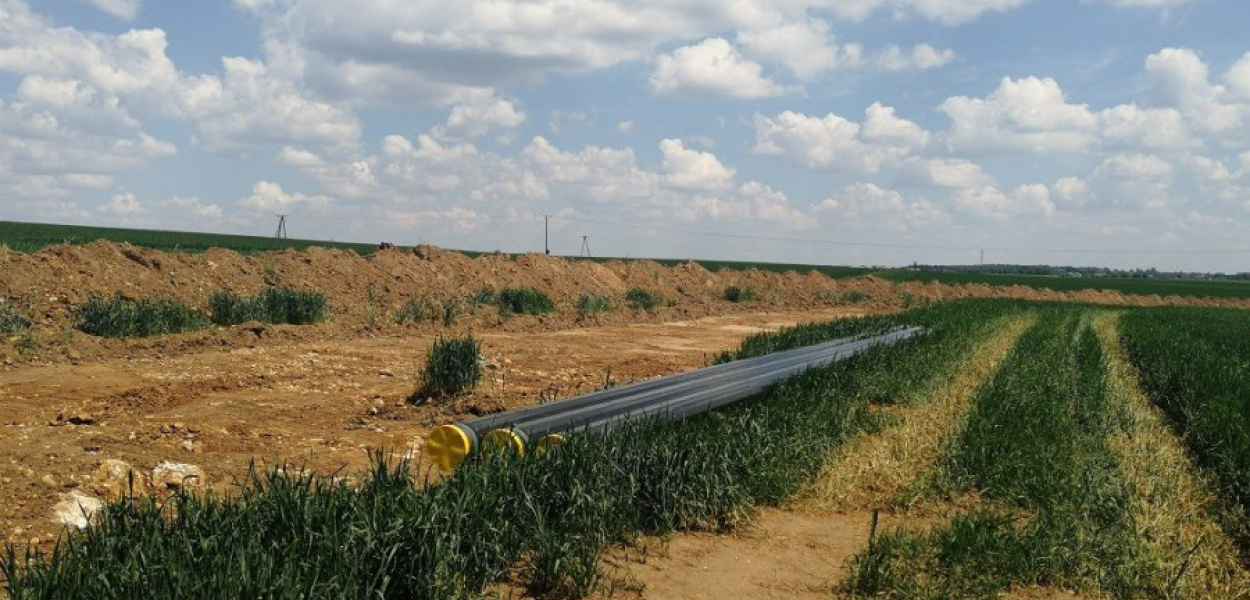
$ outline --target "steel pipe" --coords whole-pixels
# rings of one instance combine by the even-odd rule
[[[426,441],[425,454],[433,463],[447,471],[453,470],[465,456],[482,448],[507,448],[522,454],[532,444],[539,452],[562,443],[569,432],[600,434],[632,421],[643,419],[675,420],[724,406],[761,393],[777,382],[815,367],[838,361],[881,345],[895,343],[924,333],[923,328],[900,327],[878,336],[847,338],[738,361],[587,394],[561,401],[499,413],[437,428]]]

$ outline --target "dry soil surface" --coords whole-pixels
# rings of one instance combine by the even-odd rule
[[[328,472],[340,469],[351,475],[367,465],[369,450],[381,449],[400,454],[420,448],[422,437],[432,426],[479,414],[599,389],[608,377],[620,383],[704,366],[713,354],[733,347],[748,334],[794,324],[863,313],[855,308],[741,314],[662,323],[601,326],[533,333],[491,332],[480,335],[488,363],[486,380],[476,393],[452,403],[415,406],[406,401],[414,388],[414,374],[433,338],[429,335],[397,335],[329,341],[276,340],[250,347],[227,347],[180,354],[26,366],[0,373],[0,531],[9,541],[51,543],[60,529],[52,508],[73,491],[102,499],[128,486],[125,463],[143,478],[164,461],[201,467],[208,486],[227,491],[254,459]],[[152,483],[159,492],[175,481]]]

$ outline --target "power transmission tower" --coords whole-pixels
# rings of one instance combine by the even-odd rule
[[[985,250],[981,248],[980,253],[980,265],[984,266],[985,260]]]
[[[284,239],[288,238],[287,233],[286,222],[288,215],[280,214],[276,215],[279,219],[275,234],[275,238]]]
[[[588,242],[588,235],[582,235],[582,246],[580,255],[585,257],[590,258],[591,256],[590,248]]]

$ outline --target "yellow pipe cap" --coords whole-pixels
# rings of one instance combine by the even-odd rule
[[[524,454],[525,450],[525,444],[523,439],[519,433],[513,430],[500,428],[491,431],[484,436],[482,440],[483,451],[510,450],[519,456]]]
[[[425,455],[433,464],[446,472],[453,472],[460,463],[472,450],[472,444],[468,435],[459,427],[455,425],[445,425],[437,428],[428,436],[425,445]]]
[[[540,439],[536,445],[536,452],[541,455],[550,449],[563,445],[567,443],[566,437],[558,433],[556,434],[549,434]]]

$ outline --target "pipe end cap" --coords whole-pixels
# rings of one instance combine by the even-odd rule
[[[435,429],[428,437],[425,444],[425,455],[431,462],[445,472],[451,472],[455,470],[463,459],[472,451],[472,443],[468,434],[460,427],[456,425],[444,425]]]
[[[551,449],[561,446],[567,443],[567,438],[561,434],[556,433],[547,435],[540,439],[536,445],[536,453],[540,455]]]
[[[525,441],[517,431],[510,429],[499,428],[491,431],[484,436],[482,440],[482,449],[487,452],[505,450],[510,451],[518,456],[524,455],[525,451]]]

